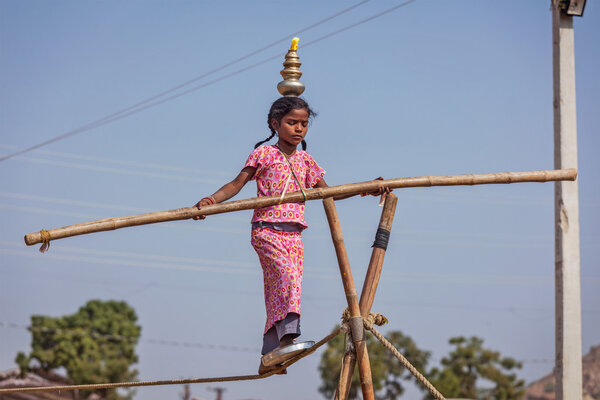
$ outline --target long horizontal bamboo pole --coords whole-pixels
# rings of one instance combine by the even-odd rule
[[[258,197],[204,206],[200,211],[195,206],[183,208],[121,217],[110,218],[26,234],[24,238],[27,245],[32,245],[48,241],[90,233],[120,229],[126,227],[171,221],[188,219],[202,215],[210,215],[265,207],[283,203],[295,203],[304,201],[303,193],[299,192],[287,193],[283,199],[278,196]],[[413,187],[495,184],[505,184],[522,182],[575,181],[577,174],[577,169],[564,169],[562,170],[551,170],[478,174],[471,174],[448,176],[428,176],[369,181],[322,188],[305,189],[306,200],[315,200],[344,195],[353,195],[365,192],[373,192],[383,187],[388,187],[393,189]]]

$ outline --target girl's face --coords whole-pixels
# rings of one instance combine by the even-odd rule
[[[278,132],[279,140],[284,142],[284,143],[295,147],[302,142],[306,135],[309,121],[309,115],[307,109],[293,109],[284,116],[279,123],[274,119],[270,122],[274,129]]]

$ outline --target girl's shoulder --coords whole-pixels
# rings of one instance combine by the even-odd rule
[[[271,145],[262,145],[253,150],[251,154],[259,154],[263,155],[272,154],[279,154],[279,153],[278,149]]]
[[[271,156],[275,154],[273,146],[267,145],[261,145],[255,149],[250,153],[250,157],[266,157]]]
[[[267,145],[262,145],[252,151],[248,157],[246,165],[247,166],[260,167],[258,166],[267,167],[276,162],[279,156],[278,149],[273,146]]]
[[[315,162],[314,158],[306,151],[302,150],[298,150],[297,153],[298,157],[300,157],[303,161],[308,162]]]

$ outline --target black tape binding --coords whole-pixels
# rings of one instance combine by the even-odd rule
[[[387,250],[390,235],[390,231],[380,228],[378,228],[376,233],[375,240],[372,246],[370,247],[375,248],[379,248],[385,250]]]

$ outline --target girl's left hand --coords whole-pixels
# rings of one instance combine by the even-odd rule
[[[199,202],[194,205],[196,208],[200,210],[202,207],[203,206],[211,205],[212,204],[216,204],[210,199],[206,197],[202,199]],[[194,220],[202,220],[206,218],[206,216],[204,215],[201,215],[193,217]]]

